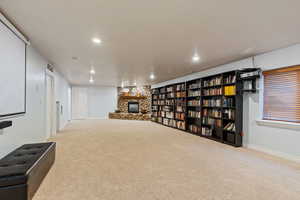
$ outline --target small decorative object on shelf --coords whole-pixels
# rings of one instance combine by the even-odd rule
[[[239,74],[239,78],[243,83],[243,87],[242,92],[256,92],[257,90],[257,85],[256,80],[260,78],[261,70],[260,68],[247,68],[242,70],[241,70],[237,73]]]

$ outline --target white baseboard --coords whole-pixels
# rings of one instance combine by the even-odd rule
[[[278,151],[271,150],[264,147],[259,146],[257,145],[249,144],[244,146],[246,147],[244,148],[247,148],[259,151],[272,155],[283,158],[289,160],[299,163],[300,163],[300,157],[285,153]]]

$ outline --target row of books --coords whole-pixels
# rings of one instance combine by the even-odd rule
[[[158,111],[156,116],[159,117],[165,117],[166,116],[166,112],[164,111]]]
[[[221,99],[217,98],[218,99],[203,99],[203,106],[206,107],[221,107]],[[174,101],[172,100],[156,100],[151,104],[154,106],[172,105],[174,105]],[[224,98],[223,101],[223,107],[235,107],[235,102],[234,98]],[[188,102],[188,106],[201,106],[201,104],[200,100],[189,100]],[[176,104],[184,106],[184,101],[176,101]]]
[[[175,100],[176,105],[186,106],[185,105],[185,100],[183,99],[176,99],[176,102]]]
[[[157,112],[152,112],[152,116],[158,117],[169,118],[173,119],[174,117],[174,113],[169,111],[159,111]]]
[[[158,105],[158,101],[157,100],[153,100],[155,101],[152,101],[152,105]]]
[[[221,107],[221,99],[219,98],[215,99],[204,99],[203,102],[203,106],[208,107]]]
[[[210,125],[213,127],[211,128],[216,127],[218,127],[216,128],[222,127],[222,120],[218,119],[216,119],[208,117],[203,117],[202,120],[202,124],[206,125]]]
[[[212,88],[203,90],[203,95],[206,96],[223,95],[223,88],[219,87],[221,88]],[[225,86],[224,89],[224,95],[227,96],[232,96],[236,95],[236,86],[232,85],[233,86]],[[163,94],[159,94],[159,96],[155,95],[153,95],[153,100],[171,98],[175,98],[175,93],[171,92],[172,93]],[[189,90],[188,92],[188,96],[190,97],[201,96],[201,92],[200,90],[192,91],[194,90]],[[184,92],[176,92],[176,97],[178,98],[182,98],[186,97],[186,93]]]
[[[159,92],[160,93],[165,93],[166,92],[166,88],[164,87],[160,89]]]
[[[185,118],[185,113],[175,113],[175,119],[182,120],[186,119]]]
[[[176,126],[178,129],[185,130],[185,121],[177,121],[176,124]]]
[[[224,78],[224,84],[231,84],[236,82],[236,75],[229,75],[225,77]]]
[[[222,83],[222,77],[220,76],[221,77],[216,77],[209,80],[207,80],[203,81],[203,87],[207,87],[221,85]]]
[[[186,92],[176,92],[176,97],[178,98],[182,98],[186,97]]]
[[[223,112],[223,118],[226,119],[235,120],[235,110],[229,109],[225,109]]]
[[[218,109],[203,109],[203,116],[208,117],[221,118],[222,116],[222,112]]]
[[[235,107],[235,99],[230,97],[227,97],[223,99],[223,107]]]
[[[167,98],[174,98],[175,97],[175,93],[171,92],[172,93],[167,93]]]
[[[199,100],[189,100],[188,102],[188,106],[201,106],[201,101]]]
[[[163,118],[165,119],[159,118],[157,118],[157,122],[164,124],[164,125],[180,129],[185,130],[185,122],[183,121],[176,121],[178,120]]]
[[[154,101],[153,101],[152,105],[165,105],[165,100],[156,100]]]
[[[154,106],[153,104],[152,109],[152,111],[157,111],[158,110],[158,106]]]
[[[201,96],[201,90],[189,90],[188,92],[188,96],[191,97]]]
[[[189,89],[196,89],[201,88],[201,82],[196,82],[198,83],[194,83],[190,85],[189,84]]]
[[[182,84],[176,85],[176,91],[184,91],[185,89],[185,84],[184,83]]]
[[[158,112],[156,111],[152,111],[152,117],[158,117]]]
[[[221,99],[204,99],[203,102],[203,106],[206,107],[221,107]],[[154,106],[172,105],[174,105],[174,100],[156,100],[151,104]],[[234,98],[224,98],[223,101],[223,107],[235,107],[235,102]],[[201,106],[201,104],[200,100],[192,100],[188,101],[188,106]],[[176,104],[184,106],[184,101],[176,101]]]
[[[230,86],[225,86],[224,89],[224,95],[227,96],[231,96],[236,95],[236,86],[234,85]]]
[[[171,86],[172,87],[167,87],[166,90],[166,92],[173,92],[173,87]]]
[[[203,95],[206,96],[221,95],[223,94],[223,90],[221,86],[220,88],[215,88],[207,89],[203,90]]]
[[[161,110],[164,111],[168,112],[173,111],[173,107],[171,106],[161,106]]]
[[[171,100],[166,100],[165,103],[167,105],[174,105],[174,100],[173,99]]]
[[[168,119],[164,118],[163,120],[163,124],[167,126],[174,127],[176,127],[176,121],[173,119]]]
[[[164,94],[159,94],[158,99],[165,99],[166,97],[166,95]]]
[[[176,112],[185,112],[185,106],[177,105],[176,108]]]
[[[153,116],[158,116],[170,118],[173,118],[174,114],[174,113],[170,107],[166,106],[163,107],[162,110],[158,110],[160,109],[156,106],[152,106],[152,112]],[[203,117],[221,118],[222,116],[222,114],[220,110],[214,109],[203,109]],[[235,120],[235,110],[229,109],[225,109],[223,112],[223,117],[224,119]],[[177,112],[181,112],[180,113],[176,113],[176,117],[175,118],[183,120],[184,118],[184,110],[183,108],[179,106],[176,110]],[[200,118],[201,116],[201,112],[197,111],[190,111],[192,110],[188,111],[188,116],[194,118]]]
[[[201,112],[195,111],[188,111],[188,117],[195,118],[201,118]]]
[[[202,127],[202,129],[201,134],[205,136],[212,136],[212,129],[211,129],[207,127]]]
[[[165,117],[168,118],[173,119],[174,117],[174,112],[166,112]]]
[[[196,133],[197,134],[201,132],[199,131],[201,131],[199,127],[195,125],[189,125],[188,130],[192,132],[192,133]]]

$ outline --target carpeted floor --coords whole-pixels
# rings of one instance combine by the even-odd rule
[[[235,148],[150,122],[109,120],[88,120],[86,121],[76,121],[69,124],[65,130],[52,140],[57,142],[57,157],[56,162],[37,193],[34,200],[300,200],[300,168],[299,164],[291,162],[243,148]]]

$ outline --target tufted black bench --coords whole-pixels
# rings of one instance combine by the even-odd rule
[[[56,143],[39,143],[37,144],[27,144],[22,146],[6,156],[0,160],[0,200],[31,200],[35,193],[38,189],[41,183],[53,164],[55,159],[55,155]]]

